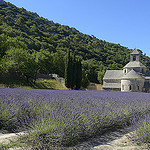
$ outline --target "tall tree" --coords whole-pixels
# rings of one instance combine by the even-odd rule
[[[98,71],[98,77],[97,78],[100,84],[103,84],[103,79],[105,72],[105,70],[101,70],[103,71]]]
[[[6,72],[9,72],[15,74],[16,76],[26,78],[26,79],[28,82],[29,78],[33,78],[32,79],[34,78],[35,64],[34,66],[35,62],[34,57],[32,57],[32,56],[27,50],[21,49],[17,49],[13,48],[8,51],[7,50],[7,54],[2,60],[4,68],[5,66]]]
[[[84,69],[82,71],[82,79],[81,84],[83,88],[86,88],[89,84],[90,81],[89,81],[86,73]]]
[[[71,84],[72,80],[71,82],[72,78],[72,60],[70,52],[70,50],[67,54],[66,60],[65,71],[65,84],[67,88],[71,88]]]
[[[78,90],[81,88],[82,74],[82,67],[81,62],[82,61],[78,60],[76,62],[76,82],[75,89]]]
[[[66,87],[73,89],[79,90],[81,86],[82,76],[82,68],[81,61],[75,58],[75,54],[73,57],[72,54],[69,52],[71,51],[69,51],[66,58],[65,74],[65,83]]]
[[[71,89],[74,89],[76,84],[76,58],[74,54],[72,57],[72,74],[71,72],[72,76],[71,85]]]

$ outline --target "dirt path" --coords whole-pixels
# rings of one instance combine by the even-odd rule
[[[8,144],[12,141],[17,141],[17,140],[19,136],[20,135],[26,134],[24,133],[26,132],[14,133],[6,133],[2,131],[0,131],[0,144]],[[14,148],[9,148],[9,150],[24,150],[21,148],[16,148],[18,147]]]
[[[148,150],[148,147],[145,145],[137,146],[139,145],[137,145],[127,138],[126,134],[127,135],[126,133],[125,135],[120,138],[117,138],[117,139],[107,143],[107,144],[96,146],[92,149],[95,150]]]
[[[147,146],[145,145],[139,146],[135,144],[126,137],[127,134],[129,134],[125,131],[120,129],[119,130],[110,132],[108,132],[105,134],[101,136],[93,138],[87,141],[81,143],[73,147],[64,148],[63,150],[149,150]],[[0,143],[7,144],[8,144],[10,140],[17,140],[17,135],[19,135],[14,133],[6,134],[1,134],[0,132]],[[11,148],[8,150],[23,150],[20,148]],[[19,134],[23,134],[25,133],[21,133]],[[59,149],[62,150],[62,149],[63,148]],[[28,150],[30,149],[25,149]]]
[[[123,129],[119,129],[116,131],[110,131],[101,136],[93,138],[74,147],[66,149],[69,150],[150,150],[146,145],[139,146],[137,145],[127,138],[127,136],[125,136],[129,133],[125,130]]]

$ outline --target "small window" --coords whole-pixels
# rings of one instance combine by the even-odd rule
[[[129,85],[129,89],[131,92],[132,88],[131,85]]]
[[[140,90],[140,88],[141,87],[137,86],[138,90]]]
[[[124,85],[122,85],[122,90],[124,90]]]
[[[136,61],[136,55],[133,55],[133,61]]]

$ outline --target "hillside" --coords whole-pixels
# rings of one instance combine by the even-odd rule
[[[121,69],[124,65],[128,63],[129,59],[129,54],[131,50],[119,44],[110,43],[99,39],[92,35],[87,35],[82,33],[74,28],[67,26],[59,24],[39,16],[37,13],[30,12],[23,8],[19,8],[10,3],[0,3],[0,60],[0,68],[1,74],[6,73],[10,73],[11,75],[15,72],[18,76],[29,78],[32,76],[34,77],[37,72],[46,73],[44,74],[52,73],[56,73],[63,77],[64,75],[65,66],[64,59],[67,52],[69,50],[82,60],[82,65],[88,77],[91,82],[102,82],[102,77],[106,69]],[[144,54],[140,49],[141,55],[141,62],[149,68],[150,68],[150,58]]]

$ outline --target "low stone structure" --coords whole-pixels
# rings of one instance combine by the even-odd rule
[[[37,75],[37,79],[44,80],[50,80],[54,79],[55,80],[59,83],[65,87],[65,79],[61,77],[60,78],[58,74],[51,74],[47,75],[38,73]]]
[[[107,70],[104,76],[103,81],[103,89],[108,90],[120,91],[127,92],[131,91],[134,92],[150,92],[150,70],[147,69],[140,61],[140,57],[139,53],[135,48],[131,54],[130,52],[130,62],[122,68],[124,69],[122,70]]]
[[[102,85],[101,84],[91,83],[87,86],[87,90],[102,90]]]

